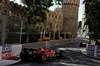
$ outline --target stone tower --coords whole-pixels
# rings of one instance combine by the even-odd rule
[[[78,12],[80,1],[81,0],[63,0],[62,5],[63,21],[63,31],[66,32],[71,32],[71,33],[75,39],[77,36],[77,30],[78,16]]]

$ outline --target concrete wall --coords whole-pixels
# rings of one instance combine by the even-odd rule
[[[24,44],[23,43],[22,48],[31,48],[36,49],[44,47],[51,47],[55,46],[62,45],[69,43],[74,42],[77,40],[75,39],[65,39],[61,40],[57,40],[45,41],[41,42],[31,43]]]
[[[8,45],[0,46],[0,60],[6,59],[14,56],[19,55],[22,49],[22,44],[18,44],[16,45]]]
[[[51,47],[55,46],[62,45],[69,43],[75,42],[77,40],[75,39],[64,39],[60,40],[56,40],[46,41],[33,43],[21,44],[17,44],[13,45],[15,44],[11,45],[12,44],[7,45],[9,44],[5,45],[6,46],[11,46],[12,50],[11,48],[11,53],[9,57],[8,56],[7,52],[5,52],[6,54],[4,59],[14,56],[19,55],[23,47],[24,48],[31,48],[36,49],[44,47]],[[4,47],[4,46],[0,46],[0,60],[2,60],[2,53],[3,55],[2,51],[2,47]]]

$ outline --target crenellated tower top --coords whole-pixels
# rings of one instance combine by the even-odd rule
[[[63,0],[62,4],[65,5],[75,5],[79,7],[80,1],[81,0]]]

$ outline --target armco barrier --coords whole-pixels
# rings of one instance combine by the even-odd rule
[[[92,56],[95,57],[100,58],[100,46],[91,45],[87,45],[86,50],[88,56]]]
[[[33,43],[21,44],[23,45],[22,48],[30,48],[37,49],[45,46],[46,47],[51,47],[59,45],[67,44],[68,43],[75,42],[77,40],[75,39],[63,39],[59,40],[53,40],[40,42]]]
[[[54,46],[61,45],[73,42],[75,40],[69,39],[62,39],[60,40],[51,40],[50,43],[49,47],[50,45],[50,47]]]
[[[46,47],[51,47],[59,45],[67,44],[68,43],[74,42],[77,40],[75,39],[64,39],[62,40],[56,40],[46,41],[33,43],[23,44],[9,45],[4,46],[0,46],[0,60],[2,60],[10,57],[15,56],[19,54],[20,54],[20,53],[23,47],[24,48],[32,48],[36,49],[41,48],[45,46]]]
[[[0,46],[0,60],[6,59],[11,57],[14,56],[19,55],[22,49],[22,45],[20,44],[21,45],[17,44],[19,45],[10,45]]]
[[[46,41],[42,41],[44,42],[40,42],[32,43],[22,44],[22,48],[31,48],[36,49],[46,46]]]

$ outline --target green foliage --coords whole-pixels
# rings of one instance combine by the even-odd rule
[[[86,17],[86,21],[85,25],[88,25],[89,29],[89,32],[94,32],[94,34],[90,35],[91,40],[92,39],[96,39],[94,40],[100,39],[100,0],[84,0],[86,11],[85,9]]]
[[[55,4],[57,5],[61,5],[63,0],[55,0]]]
[[[26,42],[30,42],[37,41],[37,38],[38,34],[33,33],[38,31],[35,29],[35,26],[38,21],[39,22],[45,22],[46,20],[46,12],[50,11],[47,9],[54,4],[53,3],[52,4],[53,0],[21,0],[21,1],[24,5],[24,13],[27,18],[28,18],[28,23],[27,24],[23,26],[23,32],[27,33],[25,34],[24,34],[22,39],[23,39],[22,43],[25,39]]]
[[[46,13],[44,12],[48,11],[50,10],[48,10],[50,6],[53,6],[53,0],[21,0],[21,2],[25,5],[24,10],[25,14],[28,18],[28,22],[31,23],[29,22],[34,22],[36,25],[36,22],[45,22],[46,18]]]
[[[22,43],[26,43],[35,42],[37,39],[38,34],[35,33],[38,32],[34,27],[35,24],[25,23],[27,24],[23,26],[23,32],[24,32],[26,33],[22,35]]]
[[[53,6],[54,5],[53,0],[21,0],[21,1],[24,5],[24,11],[25,17],[26,15],[28,19],[28,23],[24,26],[23,27],[23,32],[26,32],[26,37],[24,34],[23,36],[28,39],[24,39],[26,40],[24,41],[31,42],[33,41],[33,37],[35,41],[36,40],[38,35],[34,34],[36,35],[30,33],[32,33],[38,31],[34,28],[37,22],[45,22],[47,18],[46,15],[47,11],[48,12],[50,11],[48,10],[50,6]],[[55,3],[59,3],[58,4],[62,2],[59,0],[55,0]]]

